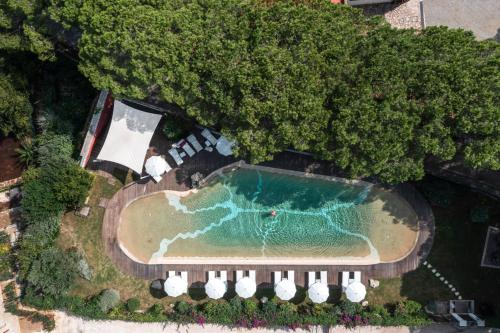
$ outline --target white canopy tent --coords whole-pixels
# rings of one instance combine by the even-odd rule
[[[208,281],[205,285],[205,291],[208,297],[214,299],[219,299],[223,297],[227,290],[226,283],[219,278],[212,278],[208,280]]]
[[[168,295],[172,297],[177,297],[181,295],[187,291],[187,282],[180,277],[182,276],[175,275],[167,278],[164,285],[164,290],[167,294]]]
[[[155,179],[158,183],[161,179],[161,175],[171,170],[171,168],[165,160],[160,156],[152,156],[146,161],[145,168],[146,173],[147,173]]]
[[[280,281],[275,285],[275,290],[276,296],[280,298],[282,300],[287,301],[294,297],[296,293],[296,288],[295,283],[288,279],[284,279]]]
[[[150,113],[135,109],[115,99],[114,103],[113,114],[110,127],[108,131],[106,139],[97,159],[114,162],[126,166],[141,175],[144,161],[153,134],[162,116],[161,114]]]
[[[235,288],[236,292],[240,297],[244,298],[248,298],[254,295],[256,291],[256,282],[249,277],[243,277],[237,281]]]
[[[351,302],[360,302],[365,298],[366,294],[366,287],[361,283],[357,281],[350,283],[345,290],[346,296]]]
[[[327,285],[325,284],[320,282],[316,282],[309,287],[308,291],[308,295],[310,300],[315,303],[321,303],[326,302],[329,296],[329,290]]]

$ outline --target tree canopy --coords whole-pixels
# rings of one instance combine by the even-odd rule
[[[55,60],[53,40],[50,36],[49,31],[54,22],[50,20],[48,9],[48,1],[42,0],[3,0],[0,4],[0,50],[9,52],[24,51],[29,51],[34,53],[38,56],[40,60]]]
[[[421,32],[393,29],[377,17],[368,18],[359,10],[346,6],[337,6],[323,0],[297,1],[222,0],[122,1],[91,0],[73,1],[53,0],[51,16],[67,27],[77,27],[83,33],[79,42],[80,69],[95,87],[109,89],[116,95],[141,99],[153,96],[178,105],[199,123],[217,128],[238,142],[237,153],[255,162],[271,159],[275,154],[288,148],[311,152],[320,158],[330,160],[354,177],[377,176],[384,181],[397,182],[423,177],[425,160],[431,156],[448,161],[459,154],[471,167],[500,169],[499,45],[490,41],[476,41],[471,33],[447,28],[428,28]]]
[[[19,136],[30,132],[31,128],[31,116],[32,108],[29,99],[29,95],[27,91],[25,82],[21,79],[17,77],[13,77],[11,73],[4,71],[0,63],[0,136],[6,136],[12,133],[14,133]]]

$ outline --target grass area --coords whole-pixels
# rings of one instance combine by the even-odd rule
[[[446,207],[433,206],[436,222],[436,233],[433,248],[428,259],[460,292],[464,298],[476,299],[478,310],[487,310],[494,307],[496,300],[500,299],[500,288],[494,288],[500,280],[500,270],[481,268],[480,263],[484,241],[488,224],[478,224],[470,222],[469,211],[478,204],[490,207],[491,215],[490,222],[497,220],[500,215],[500,208],[496,202],[465,187],[453,185],[454,196],[451,204]],[[151,294],[148,281],[133,278],[120,272],[105,255],[101,237],[101,229],[104,209],[97,206],[101,197],[110,198],[122,185],[121,180],[111,186],[104,177],[96,176],[90,196],[91,212],[89,218],[82,218],[70,213],[64,216],[61,233],[58,242],[63,248],[76,247],[85,253],[94,274],[92,281],[80,279],[71,292],[83,296],[93,295],[104,288],[114,288],[120,292],[122,299],[134,297],[139,298],[143,308],[156,303],[170,304],[174,299],[167,297],[157,298]],[[399,278],[381,279],[377,289],[368,288],[367,300],[372,304],[387,304],[410,298],[425,304],[433,300],[447,300],[455,298],[451,291],[425,267],[421,267]],[[189,291],[193,301],[204,300],[203,290],[193,289]],[[272,296],[272,290],[259,290],[257,297]],[[490,314],[488,324],[499,325],[494,319],[495,312]],[[301,302],[305,293],[301,292],[296,298],[295,302]],[[129,177],[122,175],[125,182]]]
[[[85,254],[87,260],[93,271],[93,277],[91,281],[82,279],[78,279],[77,283],[71,292],[78,295],[85,296],[93,295],[103,289],[108,288],[113,288],[119,291],[123,300],[132,297],[137,297],[145,304],[149,304],[155,302],[149,291],[149,285],[147,281],[136,279],[122,273],[113,265],[104,252],[104,248],[101,236],[101,231],[104,209],[98,206],[100,198],[110,198],[123,184],[117,181],[115,185],[110,185],[104,177],[96,176],[92,188],[90,195],[89,205],[91,209],[90,215],[86,218],[79,217],[72,213],[68,213],[64,216],[58,243],[61,247],[66,248],[75,247]]]

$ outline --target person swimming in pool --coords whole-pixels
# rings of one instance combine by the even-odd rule
[[[272,217],[275,217],[277,214],[275,210],[272,210],[270,214]]]

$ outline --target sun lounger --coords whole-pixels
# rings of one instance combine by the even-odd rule
[[[355,271],[354,274],[354,279],[353,279],[354,281],[352,282],[360,282],[361,284],[361,272],[359,271]]]
[[[187,138],[187,140],[196,151],[196,152],[200,152],[203,148],[198,141],[196,137],[192,134],[190,134]]]
[[[227,271],[223,270],[224,271],[220,271],[220,278],[223,282],[227,282]]]
[[[183,161],[177,150],[174,148],[173,148],[168,151],[168,152],[172,157],[176,163],[176,164],[180,166],[183,162]]]
[[[314,272],[310,271],[309,273],[308,271],[308,287],[312,286],[316,281],[316,272]]]
[[[236,273],[236,281],[241,280],[239,279],[243,278],[243,271],[241,270],[237,270]]]
[[[201,134],[202,136],[207,139],[208,143],[209,141],[211,145],[216,145],[217,141],[217,140],[210,131],[206,128],[201,132]]]
[[[292,282],[294,282],[294,271],[292,270],[290,270],[288,271],[288,275],[287,279],[291,281]]]
[[[214,279],[216,274],[215,275],[215,271],[209,271],[208,273],[208,277],[209,281],[210,279]]]
[[[276,284],[281,281],[281,271],[275,271],[274,274],[274,284]]]
[[[254,281],[256,281],[256,271],[254,270],[250,270],[249,273],[249,278]]]
[[[328,285],[327,275],[327,271],[321,271],[320,274],[320,282],[326,285]]]
[[[344,271],[343,273],[342,271],[342,279],[341,283],[342,289],[344,292],[345,290],[349,284],[349,272]]]
[[[181,148],[182,149],[186,152],[189,157],[191,157],[195,155],[195,152],[187,142],[186,140],[182,139],[177,143],[177,147]]]

